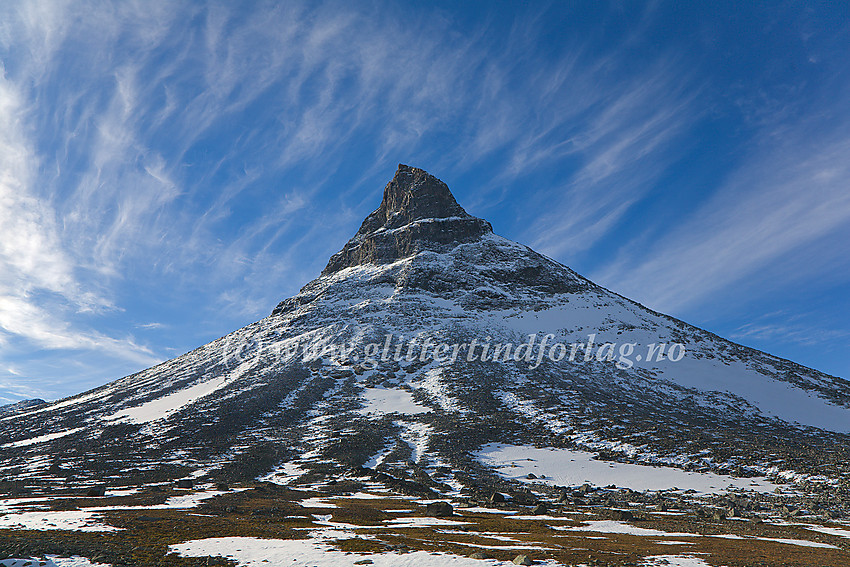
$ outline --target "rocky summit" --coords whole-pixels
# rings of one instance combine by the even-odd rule
[[[333,255],[322,274],[326,275],[344,268],[367,264],[386,264],[427,250],[438,251],[463,243],[472,242],[491,232],[492,228],[488,222],[470,215],[458,204],[447,186],[441,181],[423,170],[400,164],[394,178],[385,187],[383,199],[379,208],[365,219],[356,235],[337,254]]]
[[[670,505],[677,505],[675,490],[716,495],[730,490],[751,492],[746,502],[786,506],[824,516],[847,517],[850,468],[850,382],[728,341],[606,290],[546,256],[495,234],[489,222],[466,213],[443,182],[422,170],[402,164],[384,190],[382,202],[316,278],[263,319],[172,360],[62,401],[21,407],[0,414],[0,469],[6,481],[40,486],[137,485],[185,478],[222,483],[266,481],[289,487],[367,477],[394,490],[431,497],[490,499],[501,493],[511,502],[536,502],[544,493],[559,498],[568,487],[593,486],[575,498],[594,498],[596,488],[609,485],[643,494],[673,490]],[[778,486],[794,486],[794,496],[773,497]]]

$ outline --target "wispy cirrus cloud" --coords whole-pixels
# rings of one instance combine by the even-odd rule
[[[812,326],[788,324],[773,324],[762,322],[755,322],[742,325],[729,336],[735,340],[748,341],[752,339],[768,341],[780,340],[786,342],[791,342],[806,346],[816,346],[826,340],[845,339],[850,336],[850,332],[836,329],[825,329]]]
[[[0,204],[0,247],[5,270],[0,276],[7,348],[17,340],[118,356],[136,361],[182,351],[269,312],[275,303],[309,280],[377,202],[386,176],[399,160],[428,168],[438,176],[466,180],[452,187],[469,211],[498,218],[518,238],[565,262],[592,255],[598,246],[618,237],[623,221],[644,203],[687,148],[681,143],[710,110],[705,90],[710,81],[672,44],[637,56],[659,6],[636,9],[623,34],[584,34],[569,8],[529,7],[504,20],[495,11],[465,23],[453,12],[414,6],[288,3],[65,2],[33,0],[0,4],[0,55],[6,67],[2,87],[3,180],[11,180]],[[755,149],[719,192],[673,229],[653,227],[666,241],[642,238],[640,253],[626,243],[617,259],[598,270],[602,282],[665,309],[690,304],[784,254],[798,242],[827,237],[843,225],[842,202],[835,190],[821,189],[824,210],[810,208],[797,194],[814,174],[843,176],[840,139],[796,133],[806,163],[791,167],[795,149],[774,143]],[[145,346],[121,329],[154,330],[169,338]],[[738,237],[755,241],[758,253],[735,247]],[[792,231],[761,240],[785,222]],[[730,214],[725,204],[737,199],[744,211]],[[688,252],[710,258],[700,267]],[[747,225],[746,215],[756,215],[760,228]],[[787,196],[769,188],[787,183]],[[80,357],[80,375],[90,369]]]
[[[627,211],[648,194],[674,161],[681,157],[673,143],[692,129],[702,115],[695,102],[699,92],[699,87],[682,75],[673,59],[663,61],[654,68],[623,81],[607,84],[602,89],[580,88],[585,93],[593,93],[597,98],[582,108],[581,126],[561,145],[543,144],[547,153],[557,152],[555,157],[575,160],[577,165],[573,173],[564,180],[558,190],[547,195],[551,212],[539,219],[527,235],[535,247],[553,256],[567,260],[590,248],[601,238],[610,232]],[[591,73],[584,82],[589,84],[595,81]],[[516,168],[528,157],[521,155]]]
[[[850,230],[850,169],[850,121],[841,108],[830,105],[824,106],[822,115],[762,131],[752,148],[751,153],[710,199],[673,227],[648,249],[626,248],[618,260],[594,275],[598,281],[656,308],[670,312],[692,307],[734,284],[762,285],[762,289],[793,284],[801,278],[810,280],[829,267],[818,258],[833,256],[833,243],[844,241]],[[831,116],[834,120],[825,124],[823,116]],[[778,279],[775,267],[784,267]]]
[[[42,348],[53,349],[103,349],[116,355],[129,357],[137,361],[151,362],[156,359],[149,350],[125,340],[114,339],[97,332],[74,329],[62,315],[68,312],[83,312],[113,308],[108,300],[80,285],[75,275],[76,263],[63,247],[55,213],[49,201],[34,194],[33,186],[39,161],[21,118],[26,112],[20,91],[4,77],[0,77],[0,232],[0,331],[6,335],[25,339]]]
[[[559,205],[583,211],[566,227],[560,218],[544,218],[533,240],[552,251],[571,234],[587,243],[605,222],[618,219],[607,206],[625,194],[637,198],[636,164],[670,141],[680,126],[688,95],[672,81],[668,61],[634,74],[621,85],[610,78],[618,60],[610,54],[600,62],[584,56],[581,44],[566,46],[562,52],[539,61],[533,36],[545,18],[538,11],[518,21],[506,34],[486,19],[471,35],[452,29],[452,23],[431,13],[386,7],[361,8],[293,3],[255,5],[147,3],[73,3],[35,1],[6,4],[0,26],[0,45],[11,64],[4,85],[15,95],[9,146],[20,152],[11,174],[24,186],[4,216],[29,223],[8,240],[7,262],[38,262],[5,286],[4,318],[7,333],[52,348],[99,350],[141,361],[155,354],[132,339],[92,330],[78,312],[134,310],[125,298],[162,289],[173,295],[203,286],[211,318],[229,310],[236,321],[255,317],[313,274],[317,260],[340,246],[362,214],[352,209],[369,200],[355,191],[390,162],[406,156],[448,171],[468,172],[493,156],[506,155],[484,176],[502,183],[521,177],[528,170],[573,158],[578,165]],[[353,147],[360,180],[339,187],[338,171],[350,164]],[[672,103],[662,110],[646,111],[647,103],[660,97]],[[150,315],[139,313],[125,328],[150,325]],[[54,293],[50,311],[44,293]]]

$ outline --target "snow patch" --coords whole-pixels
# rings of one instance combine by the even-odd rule
[[[48,434],[24,440],[4,444],[0,447],[4,448],[29,446],[35,444],[49,441],[71,435],[87,429],[84,427],[74,429]]]
[[[46,531],[51,530],[63,530],[87,532],[107,532],[120,531],[121,529],[101,522],[99,517],[94,512],[86,510],[76,511],[45,511],[13,513],[0,517],[0,529],[12,529]]]
[[[364,406],[361,411],[362,413],[380,415],[394,413],[398,413],[406,415],[415,415],[429,412],[431,409],[415,402],[411,393],[405,390],[400,389],[382,388],[365,388],[361,396],[364,402]]]
[[[150,401],[134,407],[123,409],[103,419],[109,421],[123,421],[136,424],[143,424],[166,418],[182,409],[186,406],[203,398],[226,386],[232,380],[227,376],[221,376]]]
[[[36,565],[43,567],[109,567],[110,564],[94,563],[86,558],[77,556],[65,557],[51,556],[49,555],[42,559],[38,558],[20,559],[7,559],[0,561],[0,566],[5,567],[24,567]]]
[[[537,448],[529,446],[516,446],[493,443],[484,446],[475,454],[483,464],[496,468],[504,477],[527,482],[529,472],[539,477],[534,481],[552,485],[573,486],[588,483],[598,486],[614,485],[638,491],[657,491],[675,488],[683,490],[692,489],[702,494],[717,494],[725,492],[729,487],[770,493],[779,486],[761,477],[739,478],[711,473],[686,472],[680,469],[594,460],[594,453],[554,448]]]
[[[184,557],[195,557],[218,556],[233,560],[241,567],[265,567],[269,565],[283,565],[299,567],[320,565],[324,567],[353,567],[357,561],[370,560],[375,567],[454,567],[511,566],[511,562],[492,560],[478,560],[446,553],[435,553],[420,551],[403,554],[390,553],[372,554],[351,554],[335,550],[329,545],[323,542],[309,539],[303,540],[278,540],[247,537],[226,537],[195,540],[170,546],[170,550]]]
[[[808,530],[814,531],[835,536],[850,539],[850,530],[826,526],[811,525],[805,524],[804,527]]]
[[[667,532],[659,530],[638,527],[612,520],[602,520],[598,521],[590,521],[582,526],[574,527],[552,526],[552,529],[566,531],[583,531],[601,533],[621,534],[641,536],[682,537],[699,537],[700,534]]]
[[[297,480],[307,472],[299,463],[290,461],[282,464],[272,471],[258,478],[258,480],[283,485],[287,485]]]
[[[640,565],[643,567],[653,567],[657,566],[672,567],[712,567],[700,558],[689,555],[659,555],[644,558]]]

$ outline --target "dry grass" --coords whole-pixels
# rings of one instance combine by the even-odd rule
[[[673,554],[697,554],[711,565],[735,567],[850,566],[850,539],[818,533],[793,525],[779,525],[734,519],[717,522],[699,520],[690,515],[648,514],[644,520],[625,522],[637,527],[691,534],[687,536],[646,536],[559,530],[554,527],[576,527],[587,521],[610,518],[610,511],[598,508],[574,507],[553,512],[557,516],[520,520],[502,510],[486,513],[457,509],[453,520],[464,524],[406,527],[393,526],[389,520],[422,517],[425,506],[404,498],[355,499],[263,485],[213,498],[190,510],[117,510],[102,512],[103,521],[124,531],[107,533],[0,530],[0,555],[78,554],[117,565],[149,566],[227,564],[223,559],[214,560],[167,557],[169,545],[196,539],[233,536],[287,539],[307,538],[309,530],[323,528],[312,514],[331,515],[332,522],[354,525],[351,536],[330,542],[339,550],[356,553],[401,552],[408,550],[440,551],[469,556],[477,551],[496,559],[511,560],[519,553],[530,554],[535,560],[552,559],[564,564],[637,565],[647,556]],[[158,504],[175,493],[143,491],[136,495],[102,499],[64,498],[50,502],[50,509],[63,510],[113,505],[134,506]],[[841,549],[806,547],[754,538],[794,539],[829,544]],[[337,507],[303,508],[302,499],[319,495]],[[727,534],[743,539],[712,537]]]

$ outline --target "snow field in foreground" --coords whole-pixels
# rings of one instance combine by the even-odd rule
[[[79,510],[75,511],[33,511],[13,513],[0,517],[0,529],[15,529],[44,531],[49,530],[68,530],[86,532],[98,532],[117,531],[121,529],[100,522],[97,514],[87,510]]]
[[[43,559],[34,558],[26,559],[21,558],[0,560],[0,566],[5,567],[24,567],[25,565],[45,567],[108,567],[108,564],[94,563],[85,558],[77,556],[67,557],[48,556]]]
[[[509,562],[494,560],[478,560],[452,554],[418,551],[405,554],[388,553],[378,554],[359,554],[342,552],[331,549],[328,545],[312,540],[268,540],[245,537],[228,537],[197,540],[171,546],[170,550],[184,557],[220,556],[237,561],[240,567],[266,567],[270,565],[283,565],[295,567],[303,567],[320,565],[324,567],[345,567],[354,566],[356,561],[371,560],[374,567],[490,567],[514,565]],[[556,562],[538,562],[539,565],[557,565]]]

